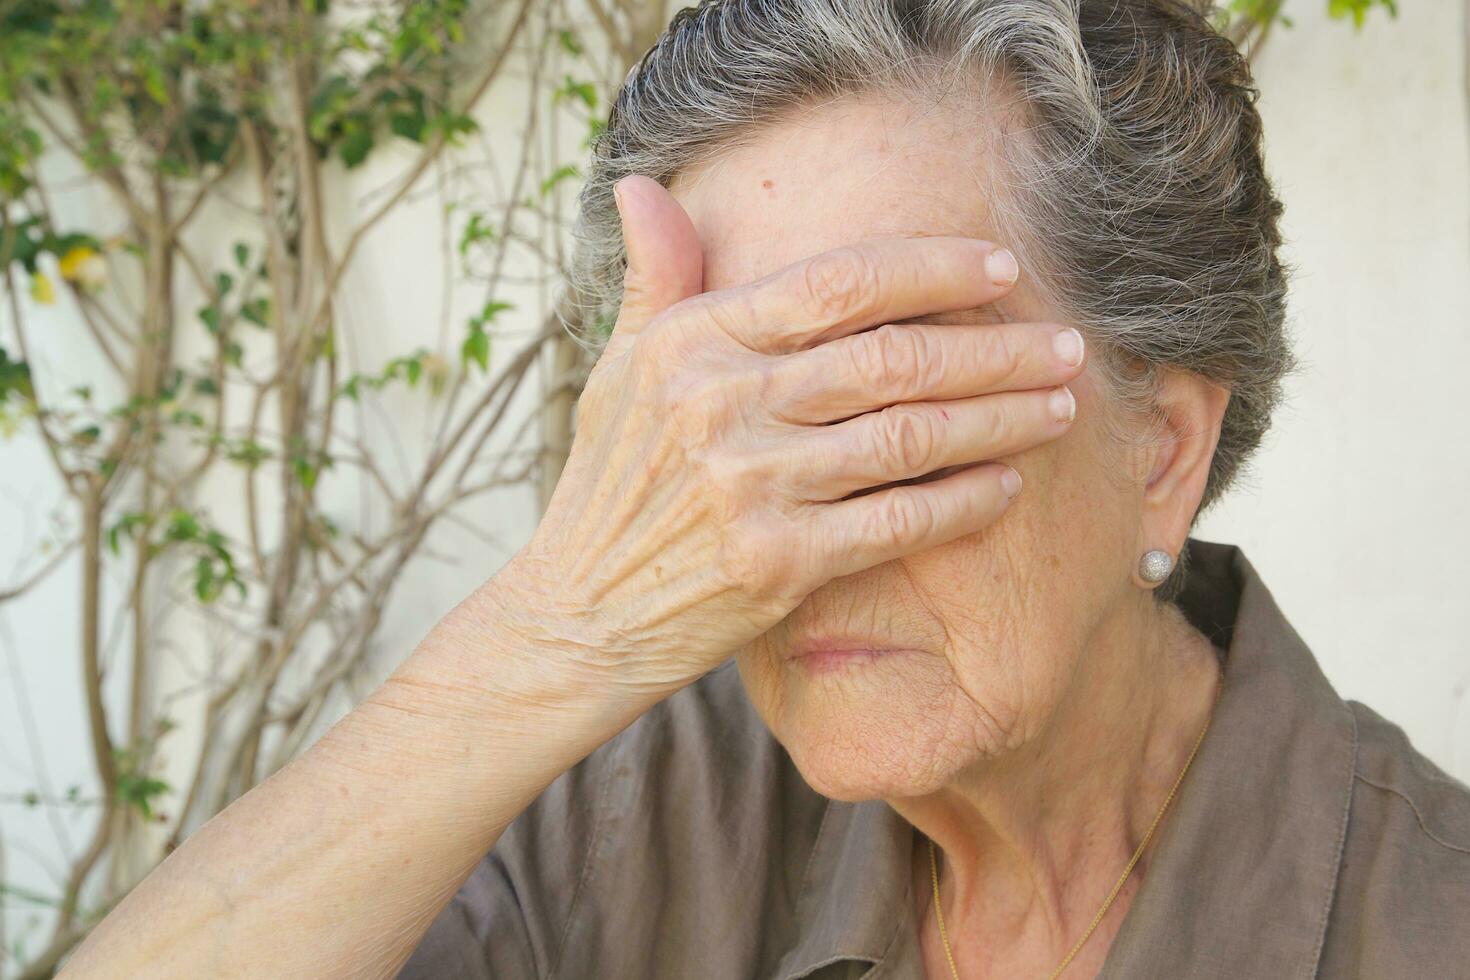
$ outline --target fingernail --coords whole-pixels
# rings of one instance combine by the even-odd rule
[[[1003,489],[1008,499],[1013,498],[1019,493],[1022,485],[1022,478],[1014,468],[1006,467],[1000,478]]]
[[[997,285],[1007,286],[1013,284],[1018,278],[1019,270],[1016,258],[1008,249],[1000,248],[990,252],[985,261],[986,272],[991,281]]]
[[[1070,422],[1075,418],[1076,405],[1075,398],[1069,388],[1064,385],[1053,389],[1049,403],[1055,418],[1060,422]]]
[[[623,210],[623,199],[619,181],[613,185],[612,189],[616,205],[621,216]]]
[[[1054,348],[1057,354],[1066,365],[1073,366],[1080,364],[1083,358],[1084,342],[1081,333],[1074,328],[1068,328],[1054,335]]]

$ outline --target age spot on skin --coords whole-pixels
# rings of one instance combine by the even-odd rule
[[[774,182],[770,179],[764,179],[761,185],[763,189],[769,190],[773,190]]]

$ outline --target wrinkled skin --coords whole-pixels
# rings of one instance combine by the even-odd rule
[[[1112,407],[1091,371],[1069,381],[1078,416],[1064,435],[998,458],[1023,474],[1025,489],[998,520],[974,533],[830,581],[810,594],[789,616],[739,652],[737,662],[752,702],[808,782],[825,795],[846,800],[885,798],[946,855],[942,900],[963,976],[1046,975],[1081,934],[1140,839],[1208,712],[1219,679],[1212,647],[1173,607],[1156,604],[1136,569],[1140,554],[1153,547],[1179,554],[1199,503],[1229,393],[1194,376],[1165,371],[1161,401],[1171,429],[1162,441],[1123,445],[1104,437],[1101,421]],[[864,99],[831,104],[792,119],[747,146],[677,179],[671,188],[705,242],[705,289],[746,282],[797,256],[876,235],[959,234],[996,237],[986,206],[986,148],[948,113]],[[1060,319],[1023,274],[1017,287],[991,305],[968,312],[915,318],[914,322],[999,323]],[[930,896],[928,854],[916,840],[911,881],[927,975],[950,975]],[[1071,967],[1081,976],[1099,969],[1147,870],[1147,854]],[[795,656],[823,642],[897,650],[817,672]]]
[[[1177,544],[1149,539],[1143,524],[1143,484],[1151,459],[1126,454],[1101,436],[1101,392],[1090,373],[1068,382],[1079,404],[1073,429],[1057,439],[998,459],[1016,467],[1026,488],[998,522],[972,535],[833,580],[815,591],[787,618],[740,653],[739,666],[753,702],[811,783],[827,795],[847,799],[915,795],[935,789],[961,770],[1029,742],[1041,732],[1078,671],[1079,661],[1098,634],[1114,628],[1110,620],[1134,617],[1142,592],[1132,571],[1143,549]],[[868,102],[824,106],[675,181],[670,190],[689,213],[705,246],[705,289],[718,289],[755,279],[798,258],[851,241],[889,235],[952,234],[996,238],[976,168],[984,166],[985,149],[944,114]],[[804,640],[843,635],[907,651],[815,676],[788,659]],[[979,323],[1058,320],[1023,277],[1016,289],[991,306],[963,313],[917,317],[912,322]]]

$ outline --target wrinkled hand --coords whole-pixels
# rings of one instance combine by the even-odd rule
[[[657,181],[632,175],[618,184],[628,261],[624,301],[615,328],[580,397],[578,427],[565,469],[534,537],[496,578],[543,633],[645,685],[678,687],[700,676],[769,628],[826,581],[981,530],[1003,514],[1020,476],[1004,464],[979,462],[1041,444],[1067,431],[1075,403],[1063,383],[1081,373],[1081,338],[1077,336],[1073,364],[1054,341],[1070,329],[1056,324],[893,324],[893,320],[983,306],[1005,295],[1017,276],[1013,259],[995,244],[953,236],[873,240],[820,253],[747,285],[702,294],[701,245],[689,216]],[[962,466],[937,480],[882,487]]]

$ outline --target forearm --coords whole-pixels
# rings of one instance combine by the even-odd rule
[[[416,946],[428,926],[505,828],[549,783],[644,712],[659,696],[632,690],[559,649],[532,647],[492,625],[499,617],[482,590],[442,621],[386,683],[299,758],[207,823],[117,907],[69,962],[66,976],[391,976]]]

